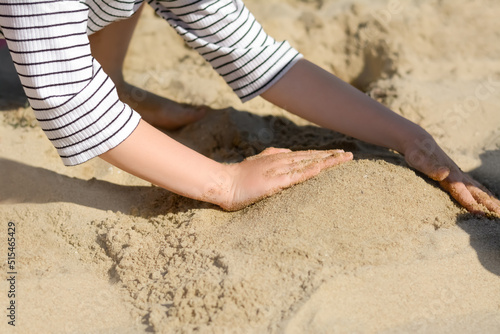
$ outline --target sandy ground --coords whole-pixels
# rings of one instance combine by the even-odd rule
[[[325,172],[313,179],[236,213],[226,213],[211,205],[189,200],[150,185],[97,159],[76,167],[65,168],[41,130],[12,79],[4,52],[1,56],[0,125],[0,204],[2,275],[7,276],[7,222],[16,223],[16,328],[7,325],[8,281],[0,281],[0,333],[496,333],[500,332],[500,219],[475,218],[463,211],[435,184],[408,168],[398,154],[316,127],[257,98],[243,105],[198,55],[187,48],[172,29],[146,9],[141,20],[126,62],[126,78],[133,83],[182,102],[210,105],[214,110],[203,120],[170,135],[218,161],[236,162],[271,145],[292,148],[341,148],[355,152],[356,160]],[[429,130],[460,165],[500,196],[500,2],[492,0],[425,1],[311,0],[247,0],[247,4],[271,35],[288,40],[307,57]]]

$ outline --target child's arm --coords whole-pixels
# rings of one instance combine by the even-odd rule
[[[121,144],[99,156],[110,163],[128,172],[169,190],[187,197],[216,204],[227,210],[237,210],[290,186],[315,176],[322,170],[352,159],[352,154],[341,151],[306,151],[292,152],[286,149],[269,149],[240,163],[229,165],[218,163],[180,144],[145,122],[141,121],[133,133]]]
[[[27,3],[9,0],[1,4],[0,27],[6,39],[14,62],[27,96],[41,127],[54,145],[66,165],[82,163],[98,155],[121,168],[165,188],[189,197],[217,204],[228,210],[235,210],[317,174],[323,169],[351,159],[351,154],[337,151],[293,152],[286,150],[270,149],[239,164],[225,165],[215,162],[176,142],[140,119],[139,115],[119,100],[114,84],[92,56],[86,30],[89,8],[79,1],[39,1]]]
[[[285,74],[282,79],[261,95],[265,99],[295,114],[324,127],[340,132],[367,142],[396,150],[405,156],[407,162],[412,166],[435,180],[440,181],[441,186],[447,191],[462,205],[471,212],[478,213],[484,213],[483,205],[491,211],[500,214],[500,201],[493,197],[484,187],[462,172],[456,164],[449,158],[428,133],[419,126],[400,116],[328,72],[305,60],[300,60],[294,67]]]

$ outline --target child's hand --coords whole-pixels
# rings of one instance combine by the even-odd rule
[[[352,160],[353,156],[351,152],[345,152],[341,150],[319,151],[301,151],[293,152],[287,149],[268,148],[258,155],[250,157],[240,163],[228,166],[229,168],[228,172],[231,177],[232,183],[227,202],[219,205],[224,209],[230,211],[235,211],[276,193],[283,189],[304,181],[317,175],[324,169]]]
[[[481,215],[494,214],[500,216],[500,201],[483,186],[471,177],[464,173],[460,169],[433,140],[430,137],[423,140],[415,142],[409,145],[405,152],[405,157],[408,164],[433,179],[440,182],[441,187],[445,190],[460,204],[470,212]]]

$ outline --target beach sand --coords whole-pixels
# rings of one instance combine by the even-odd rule
[[[127,81],[181,102],[208,105],[213,109],[206,118],[169,135],[217,161],[237,162],[270,146],[298,149],[340,148],[354,152],[355,160],[324,172],[312,179],[233,214],[165,191],[97,159],[72,168],[65,167],[39,126],[11,77],[3,51],[0,100],[0,202],[2,274],[7,276],[7,222],[16,225],[16,327],[7,326],[8,281],[0,280],[1,333],[473,333],[500,333],[500,218],[476,218],[460,207],[434,183],[408,167],[400,155],[318,127],[256,98],[243,105],[218,76],[196,53],[187,48],[173,30],[147,7],[141,19],[125,63]],[[286,39],[312,61],[341,77],[406,117],[426,128],[462,168],[500,196],[500,3],[492,0],[425,1],[311,0],[249,0],[245,3],[275,39]]]

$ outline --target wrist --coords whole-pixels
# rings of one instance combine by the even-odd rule
[[[405,129],[397,142],[396,150],[405,156],[406,156],[417,148],[423,148],[436,145],[433,138],[427,131],[417,124],[411,123],[411,125]]]
[[[224,164],[220,163],[218,167],[214,172],[210,173],[209,179],[208,179],[203,187],[202,193],[199,200],[211,203],[217,205],[226,210],[231,210],[234,197],[235,188],[235,179],[237,164]]]

